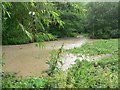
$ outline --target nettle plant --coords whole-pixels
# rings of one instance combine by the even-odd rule
[[[50,53],[50,60],[48,60],[45,62],[49,65],[49,69],[46,71],[49,76],[51,76],[55,74],[61,70],[61,66],[63,65],[62,59],[63,47],[65,45],[62,45],[57,51],[54,47],[53,49]]]

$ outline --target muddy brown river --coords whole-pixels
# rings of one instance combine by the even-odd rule
[[[46,65],[46,60],[49,59],[49,53],[52,49],[54,47],[57,49],[61,47],[62,44],[64,44],[64,49],[70,49],[75,47],[79,47],[80,46],[88,41],[93,41],[90,39],[80,37],[78,38],[66,38],[55,41],[51,41],[45,42],[45,47],[43,48],[39,48],[35,46],[35,43],[26,44],[20,45],[10,45],[2,46],[2,51],[4,59],[5,66],[4,64],[3,69],[4,72],[8,72],[17,73],[17,76],[41,76],[42,74],[41,72],[47,69],[48,67],[47,63]]]

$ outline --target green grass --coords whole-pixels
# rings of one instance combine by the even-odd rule
[[[118,64],[118,55],[117,54],[113,54],[112,56],[108,58],[104,58],[101,60],[96,61],[98,64],[102,66],[106,65],[110,66],[108,65],[114,65]]]
[[[111,39],[107,40],[98,40],[94,42],[84,44],[82,47],[80,47],[68,50],[70,53],[77,54],[93,55],[105,54],[109,54],[114,53],[118,51],[118,40],[116,39]]]

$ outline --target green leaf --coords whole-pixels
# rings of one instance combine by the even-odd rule
[[[19,24],[22,29],[30,39],[32,42],[33,37],[32,33],[31,33],[24,29],[24,27],[20,22]]]

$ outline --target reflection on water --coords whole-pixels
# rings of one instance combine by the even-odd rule
[[[45,70],[49,67],[48,66],[46,63],[46,59],[50,58],[49,57],[49,52],[52,50],[53,46],[57,49],[61,47],[62,44],[64,44],[64,49],[68,49],[80,46],[86,42],[88,41],[92,41],[90,39],[80,38],[67,38],[65,39],[61,39],[57,41],[51,41],[45,42],[46,47],[42,49],[35,46],[35,43],[26,44],[22,45],[12,45],[2,46],[5,60],[4,63],[5,61],[5,66],[3,68],[4,71],[7,72],[12,72],[19,73],[16,75],[21,76],[39,76],[41,75],[41,71]],[[65,61],[69,59],[69,63],[65,64],[68,65],[69,65],[70,62],[73,62],[72,59],[67,58]],[[62,67],[65,68],[65,65]]]

